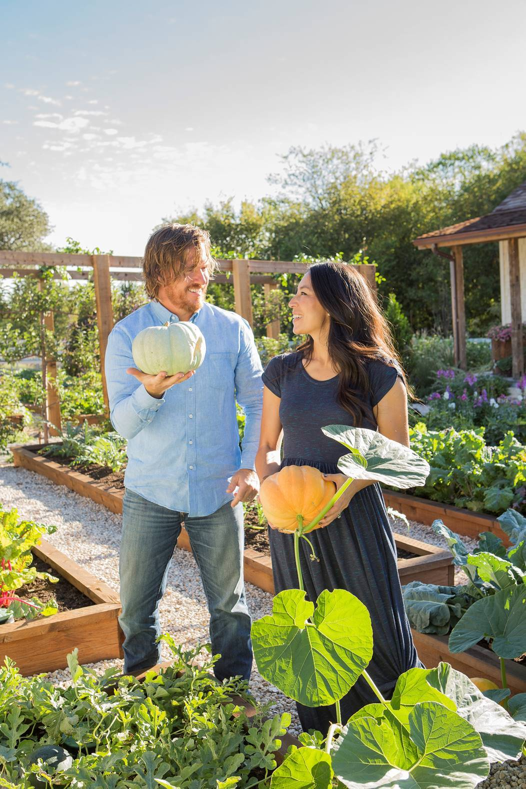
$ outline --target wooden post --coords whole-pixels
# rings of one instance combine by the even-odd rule
[[[109,411],[109,402],[107,390],[105,370],[105,355],[108,337],[113,327],[114,323],[111,293],[111,282],[109,266],[110,264],[110,256],[106,255],[93,255],[92,260],[97,312],[97,319],[99,335],[100,359],[103,389],[104,399],[107,414]]]
[[[520,378],[524,373],[523,331],[522,324],[521,286],[520,277],[520,270],[518,246],[518,238],[508,239],[509,276],[510,286],[511,316],[512,342],[512,374],[514,378]]]
[[[269,322],[266,327],[266,333],[267,337],[277,339],[279,338],[280,330],[280,317],[279,316],[274,320]],[[276,307],[276,304],[273,304],[271,295],[273,291],[276,291],[277,287],[277,283],[270,283],[268,284],[264,284],[264,293],[265,303],[269,310]]]
[[[50,426],[49,431],[50,435],[57,436],[61,428],[61,417],[60,400],[57,383],[57,364],[56,359],[48,356],[46,351],[46,356],[43,362],[46,368],[46,415],[47,421],[57,428],[57,430]],[[54,315],[52,311],[44,313],[44,329],[50,332],[54,332]]]
[[[54,315],[51,310],[40,314],[42,362],[42,378],[45,400],[42,415],[44,419],[43,430],[45,443],[49,440],[49,436],[57,436],[61,427],[61,421],[60,400],[57,383],[57,361],[52,357],[48,356],[46,338],[46,330],[54,334]],[[40,277],[38,284],[39,292],[43,293],[45,285]]]
[[[453,336],[454,340],[454,356],[455,366],[465,370],[467,366],[466,339],[465,303],[464,294],[463,254],[461,246],[456,246],[452,248],[453,258],[450,262],[452,311]]]
[[[234,284],[235,304],[235,309],[237,313],[246,319],[251,326],[253,325],[253,319],[251,298],[249,260],[233,260],[232,264]]]
[[[354,269],[365,278],[371,290],[372,290],[375,295],[377,291],[376,276],[376,264],[356,265],[351,264]]]

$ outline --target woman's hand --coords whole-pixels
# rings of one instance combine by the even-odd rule
[[[320,521],[319,525],[324,528],[341,515],[341,513],[349,504],[353,496],[356,491],[353,489],[354,481],[345,491],[332,507]],[[335,483],[337,492],[348,479],[348,477],[342,474],[323,474],[324,479]]]

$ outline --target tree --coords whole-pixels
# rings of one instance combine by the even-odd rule
[[[41,251],[50,250],[49,245],[45,244],[43,240],[50,231],[49,219],[46,213],[35,199],[29,197],[18,187],[16,183],[0,179],[0,249],[7,250],[18,250]]]

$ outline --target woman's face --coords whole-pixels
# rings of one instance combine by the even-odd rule
[[[307,334],[311,335],[320,331],[327,320],[327,314],[317,298],[313,290],[310,273],[306,273],[299,284],[296,295],[291,298],[289,302],[289,306],[292,310],[293,330],[294,334]]]

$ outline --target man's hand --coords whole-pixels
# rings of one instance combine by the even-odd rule
[[[167,372],[161,371],[156,376],[147,374],[135,368],[128,368],[126,372],[139,380],[144,386],[147,392],[153,397],[157,399],[161,399],[163,395],[168,389],[177,384],[187,380],[195,373],[192,370],[185,374],[180,372],[168,377]]]
[[[259,481],[256,472],[250,469],[240,469],[237,473],[233,475],[231,481],[226,490],[227,493],[234,493],[234,497],[230,505],[234,507],[240,502],[250,502],[255,498],[259,491]]]

